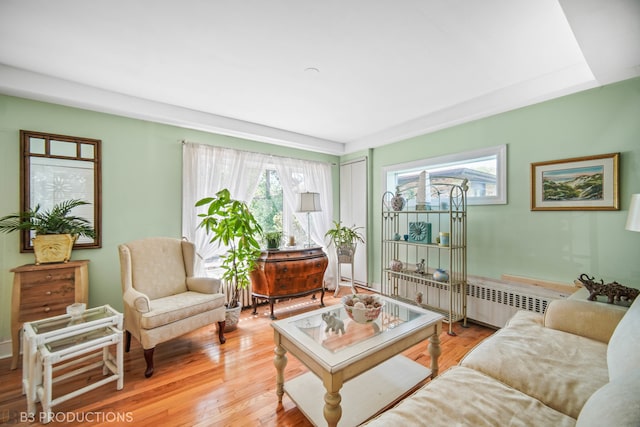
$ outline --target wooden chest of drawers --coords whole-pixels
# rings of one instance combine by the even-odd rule
[[[50,317],[66,313],[66,307],[76,302],[83,303],[88,303],[88,259],[63,263],[36,265],[32,264],[24,265],[11,270],[14,274],[12,294],[11,322],[12,346],[13,357],[11,369],[16,369],[18,361],[20,342],[20,333],[23,323]]]
[[[257,299],[268,299],[270,304],[271,318],[275,319],[273,312],[273,304],[276,299],[295,297],[321,292],[320,306],[324,306],[323,300],[324,294],[324,273],[328,264],[328,258],[320,247],[313,248],[300,248],[271,251],[263,251],[257,262],[257,267],[251,274],[251,280],[254,314],[256,313]]]

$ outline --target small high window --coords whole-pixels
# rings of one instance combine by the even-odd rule
[[[468,179],[467,202],[470,205],[497,204],[507,204],[506,163],[506,145],[501,145],[478,150],[438,157],[419,160],[407,163],[390,166],[383,169],[386,191],[394,191],[398,187],[409,203],[409,209],[415,208],[416,192],[422,181],[426,180],[428,184],[446,183],[452,180]]]

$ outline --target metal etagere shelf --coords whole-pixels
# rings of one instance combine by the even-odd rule
[[[403,301],[412,303],[443,314],[449,326],[448,334],[454,335],[452,324],[460,320],[466,328],[467,244],[466,220],[467,208],[466,201],[467,180],[451,178],[441,183],[432,183],[427,190],[430,194],[427,203],[395,210],[400,206],[394,206],[394,193],[384,192],[382,200],[382,272],[381,277],[383,294]]]

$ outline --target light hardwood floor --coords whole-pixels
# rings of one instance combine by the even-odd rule
[[[55,406],[56,419],[48,425],[90,426],[109,426],[124,425],[147,426],[308,426],[312,425],[285,394],[282,405],[278,406],[275,390],[275,369],[273,365],[273,333],[270,324],[268,304],[259,307],[259,315],[251,315],[251,309],[243,309],[239,329],[226,334],[227,342],[220,345],[213,325],[158,346],[155,351],[155,372],[149,380],[144,378],[145,365],[140,345],[133,339],[131,351],[124,356],[125,386],[118,392],[114,382]],[[10,358],[0,360],[0,425],[42,425],[38,422],[19,422],[26,413],[26,399],[21,393],[21,366],[16,370],[10,371]],[[458,323],[453,326],[457,336],[449,336],[444,330],[441,336],[442,355],[439,359],[440,373],[456,363],[477,343],[494,332],[492,329],[470,323],[468,328],[464,328]],[[276,303],[276,316],[280,319],[320,307],[319,303],[307,297]],[[56,386],[59,392],[64,392],[101,376],[101,371],[93,371]],[[430,362],[426,342],[403,352],[406,356],[428,367]],[[305,372],[306,368],[290,355],[284,378],[291,378]],[[324,299],[327,305],[338,304],[341,300],[328,291]],[[54,386],[54,397],[58,394]]]

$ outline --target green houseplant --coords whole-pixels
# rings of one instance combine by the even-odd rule
[[[336,248],[338,256],[341,262],[351,262],[350,260],[355,252],[355,248],[358,242],[364,243],[364,237],[358,230],[363,227],[349,227],[342,225],[341,221],[334,221],[334,227],[328,230],[324,235],[330,239],[330,244],[333,244]],[[344,257],[350,258],[345,260]]]
[[[266,241],[268,250],[269,249],[278,249],[280,246],[282,238],[282,231],[271,231],[264,233],[264,238]]]
[[[206,197],[196,202],[196,207],[208,205],[207,212],[197,215],[202,219],[199,225],[212,235],[210,242],[228,247],[227,252],[222,257],[223,261],[221,267],[223,271],[222,279],[233,287],[233,292],[227,305],[228,309],[240,308],[239,300],[241,290],[247,288],[250,283],[250,272],[255,266],[256,259],[260,256],[261,252],[258,240],[262,234],[262,229],[244,202],[232,199],[229,190],[225,188],[217,192],[215,197]]]
[[[33,209],[5,216],[0,219],[0,231],[7,233],[15,231],[34,231],[36,235],[33,242],[36,264],[54,262],[65,262],[69,260],[73,244],[79,236],[86,236],[95,239],[95,230],[88,220],[71,214],[74,208],[90,203],[77,199],[71,199],[55,205],[49,210],[42,210],[39,204]]]

